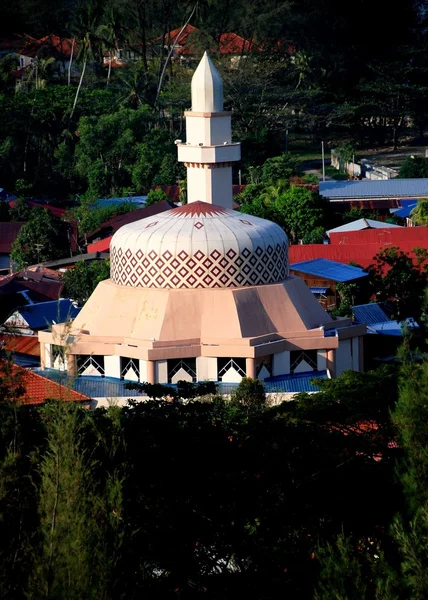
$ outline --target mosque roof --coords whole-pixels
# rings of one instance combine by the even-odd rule
[[[277,225],[269,221],[215,205],[198,201],[124,226],[118,230],[111,240],[111,279],[116,284],[134,287],[179,288],[236,287],[259,285],[284,281],[288,275],[288,239],[283,230]]]

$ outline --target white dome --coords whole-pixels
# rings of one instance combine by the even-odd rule
[[[194,202],[189,204],[121,227],[112,238],[110,247],[111,263],[111,278],[114,283],[125,286],[164,288],[201,288],[250,286],[281,282],[288,277],[288,238],[278,225],[266,220],[203,202]]]

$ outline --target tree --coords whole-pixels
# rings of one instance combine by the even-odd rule
[[[424,178],[428,177],[428,159],[421,157],[409,157],[405,159],[400,168],[399,174],[399,178]]]
[[[418,320],[422,313],[422,300],[428,279],[427,262],[427,254],[425,249],[415,249],[417,257],[414,265],[412,258],[395,247],[390,247],[381,250],[375,257],[375,264],[369,268],[369,276],[371,280],[372,288],[377,300],[383,302],[392,301],[392,315],[394,319],[402,321],[409,317]]]
[[[78,261],[73,269],[69,269],[65,272],[63,277],[64,283],[63,296],[71,298],[81,306],[83,306],[97,286],[102,281],[110,277],[110,260],[101,260],[99,261],[93,261],[89,264],[85,261]]]
[[[12,246],[11,256],[11,260],[16,263],[19,269],[23,268],[28,265],[37,264],[41,262],[63,257],[67,252],[69,248],[69,244],[66,229],[66,224],[61,222],[58,218],[53,216],[48,210],[39,207],[31,209],[31,218],[24,224]]]
[[[18,197],[14,202],[13,208],[10,210],[11,220],[14,221],[20,222],[24,221],[28,221],[31,217],[31,208],[27,204],[26,200],[22,197]]]
[[[248,377],[244,377],[239,384],[235,392],[233,397],[235,401],[249,408],[259,409],[265,406],[266,400],[266,396],[263,384],[260,380]]]
[[[150,206],[159,202],[163,201],[167,201],[170,199],[167,195],[163,190],[159,188],[159,189],[150,190],[147,196],[146,203],[145,201],[145,206]]]
[[[410,215],[411,220],[417,225],[422,225],[426,226],[428,223],[428,199],[421,199],[413,209]]]

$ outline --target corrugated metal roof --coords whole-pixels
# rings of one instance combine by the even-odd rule
[[[310,287],[311,292],[313,293],[324,294],[327,292],[328,288],[324,287]]]
[[[360,268],[337,262],[322,258],[316,258],[316,259],[299,262],[290,265],[291,270],[310,275],[312,275],[339,282],[345,282],[354,280],[368,275]]]
[[[418,329],[419,325],[412,319],[407,319],[403,323],[393,320],[386,322],[375,323],[368,326],[367,332],[380,335],[386,335],[390,336],[399,337],[403,336],[403,327],[406,326],[410,329]]]
[[[312,380],[317,379],[324,379],[328,378],[327,371],[319,371],[317,372],[308,372],[292,375],[287,375],[269,378],[264,381],[264,385],[266,393],[288,393],[311,392],[316,392],[321,390],[317,385],[312,383]]]
[[[37,336],[12,335],[10,334],[0,334],[0,346],[5,350],[15,353],[24,354],[35,357],[40,357],[40,343]]]
[[[140,195],[142,196],[137,196],[109,198],[99,199],[96,201],[95,206],[97,208],[115,205],[119,205],[128,203],[133,204],[139,206],[144,206],[147,199],[147,195]]]
[[[88,244],[87,249],[88,253],[99,252],[109,252],[110,250],[110,243],[113,236],[109,236],[92,244]]]
[[[331,233],[336,233],[352,231],[357,231],[369,229],[377,229],[400,228],[401,226],[394,224],[384,222],[370,219],[362,218],[326,231],[326,232],[329,237]]]
[[[358,305],[353,307],[353,313],[355,320],[368,325],[390,322],[390,318],[379,303],[371,303],[363,305]]]
[[[25,320],[31,329],[39,329],[48,327],[48,325],[66,322],[69,319],[74,319],[80,311],[80,309],[74,306],[70,299],[61,299],[57,301],[44,302],[26,306],[16,310]]]
[[[0,252],[9,254],[11,252],[12,244],[16,239],[21,229],[25,222],[0,222]]]
[[[428,197],[428,178],[420,178],[416,179],[402,179],[355,181],[324,181],[319,183],[319,191],[321,196],[332,200],[362,198],[372,199],[377,198],[423,198]]]
[[[412,244],[412,249],[418,246],[424,246],[428,245],[428,227],[422,226],[417,227],[402,227],[390,229],[368,229],[360,231],[336,232],[331,232],[330,239],[331,245],[357,245],[376,244],[401,246],[403,242],[407,244]]]
[[[83,376],[72,379],[68,377],[67,373],[49,369],[43,370],[35,370],[38,374],[69,387],[78,392],[90,398],[107,398],[139,396],[137,391],[126,389],[127,381],[109,377]],[[327,371],[318,371],[270,378],[264,381],[264,385],[266,393],[287,393],[310,392],[320,391],[319,387],[311,383],[311,380],[328,377]],[[218,383],[219,393],[229,393],[238,386],[235,384],[224,384]],[[144,398],[144,394],[140,395]]]

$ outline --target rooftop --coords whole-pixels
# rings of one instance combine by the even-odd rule
[[[11,375],[15,389],[22,386],[24,390],[23,396],[19,396],[19,401],[28,405],[38,405],[50,400],[58,400],[78,402],[88,402],[89,397],[79,392],[70,389],[54,381],[42,376],[35,372],[16,365],[12,365],[12,371]],[[6,365],[5,360],[1,364]]]
[[[428,197],[428,178],[420,178],[416,179],[399,179],[356,181],[320,181],[319,188],[320,195],[331,200],[349,200],[357,198],[365,199],[388,198],[423,198]]]
[[[351,281],[368,275],[363,270],[363,269],[338,262],[322,258],[317,258],[315,259],[294,263],[290,266],[291,270],[306,274],[328,279],[339,282],[344,282]]]
[[[44,302],[28,305],[15,310],[26,322],[31,329],[43,329],[53,324],[62,323],[74,318],[79,314],[80,309],[73,305],[70,299],[61,298],[58,301]]]
[[[326,231],[326,232],[329,237],[331,233],[337,233],[351,231],[358,231],[368,229],[377,229],[400,228],[401,226],[394,224],[384,222],[371,219],[363,218],[356,220]]]

